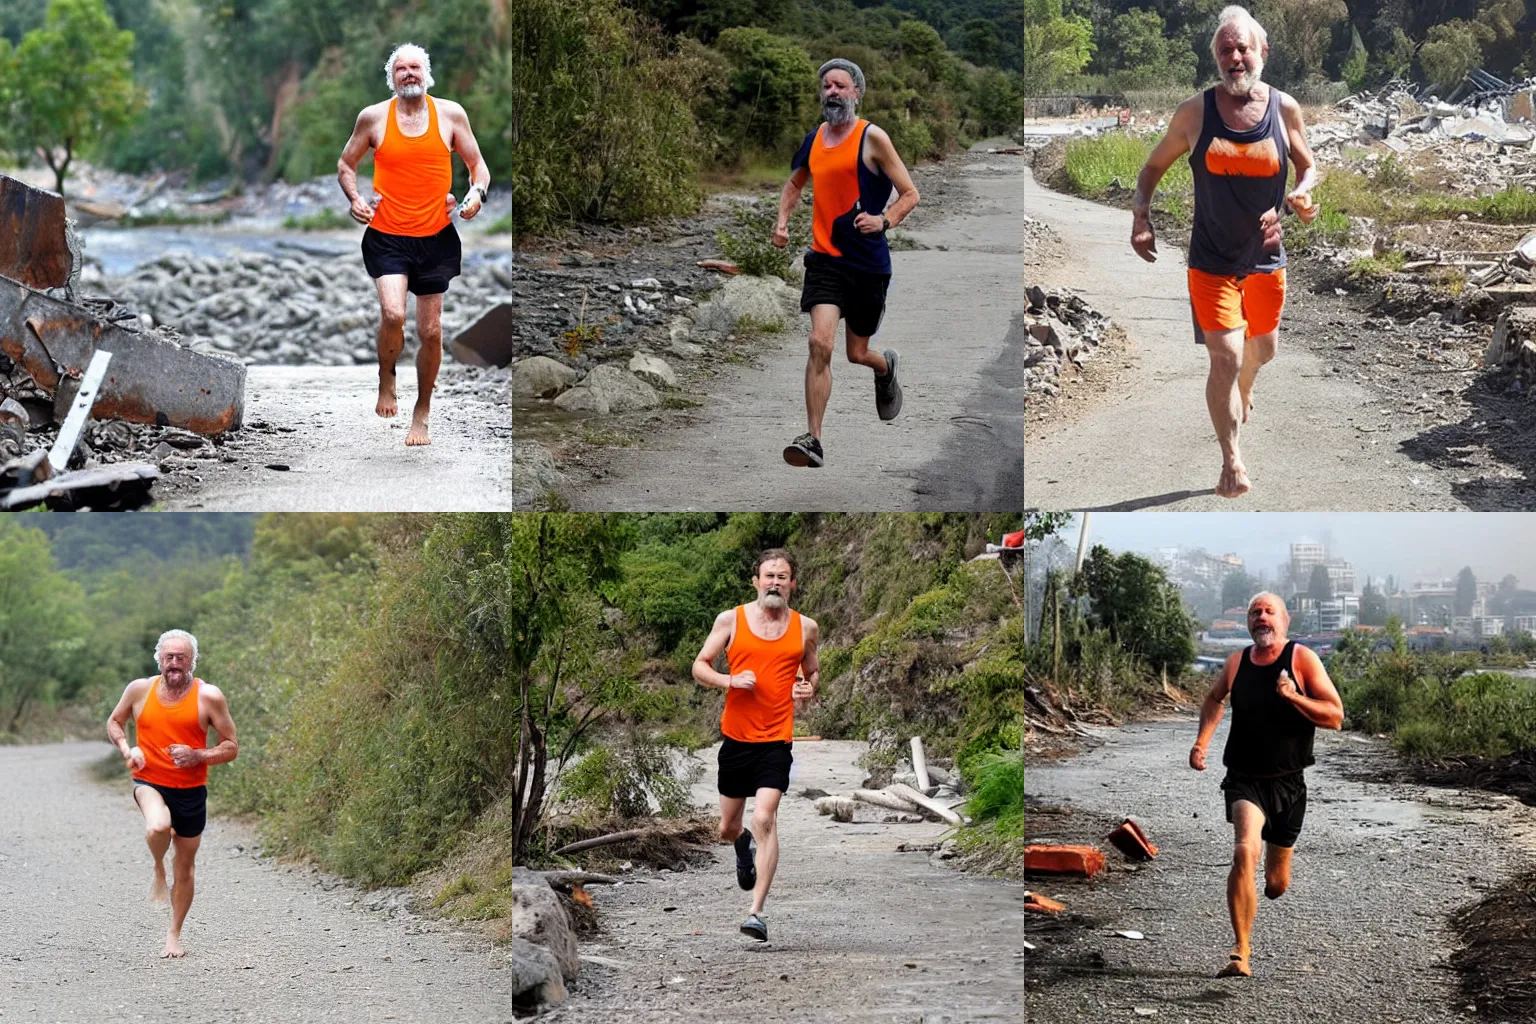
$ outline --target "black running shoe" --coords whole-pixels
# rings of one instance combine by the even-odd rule
[[[755,842],[749,829],[744,829],[734,842],[737,858],[736,872],[738,884],[741,889],[751,891],[755,886],[756,881],[755,858]]]
[[[757,914],[751,914],[741,926],[741,932],[761,941],[767,941],[768,935],[766,924]]]
[[[783,456],[786,462],[793,466],[819,468],[825,464],[822,449],[818,439],[810,433],[805,433],[796,438],[791,444],[784,449]]]
[[[902,407],[902,390],[897,379],[897,370],[898,354],[895,350],[887,349],[882,352],[887,363],[887,373],[884,377],[877,375],[875,379],[877,414],[882,421],[889,421],[896,417]]]

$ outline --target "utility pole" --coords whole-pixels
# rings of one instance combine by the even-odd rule
[[[1081,513],[1082,519],[1076,557],[1075,572],[1081,572],[1085,556],[1087,539],[1089,535],[1090,513],[1085,511]]]

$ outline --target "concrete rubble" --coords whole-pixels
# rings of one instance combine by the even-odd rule
[[[1026,309],[1024,314],[1026,395],[1054,396],[1060,390],[1058,381],[1066,363],[1080,368],[1102,343],[1109,326],[1107,318],[1093,309],[1080,297],[1066,289],[1047,291],[1035,284],[1026,287]]]

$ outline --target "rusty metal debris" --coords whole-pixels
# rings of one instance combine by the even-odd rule
[[[68,245],[64,199],[57,194],[34,188],[8,176],[0,175],[0,274],[36,289],[65,286],[69,280],[73,264],[73,255]]]
[[[122,463],[104,467],[63,473],[32,484],[5,489],[4,481],[11,464],[0,469],[0,510],[15,511],[43,505],[53,511],[119,511],[139,508],[151,502],[151,488],[160,475],[159,467],[146,463]],[[44,451],[40,450],[28,459],[35,463],[34,472],[49,464]]]
[[[450,350],[456,360],[469,365],[503,367],[509,366],[512,360],[512,305],[507,301],[491,308],[453,338],[450,344]]]

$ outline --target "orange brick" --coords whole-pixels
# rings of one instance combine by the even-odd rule
[[[1134,860],[1146,860],[1158,855],[1158,848],[1152,844],[1136,822],[1127,817],[1108,837],[1108,841],[1118,849],[1128,858]]]
[[[1024,909],[1039,913],[1054,914],[1066,910],[1066,905],[1034,892],[1026,891]]]
[[[1025,848],[1025,872],[1073,874],[1091,877],[1104,867],[1104,854],[1097,849],[1089,846],[1048,846],[1032,845]]]

